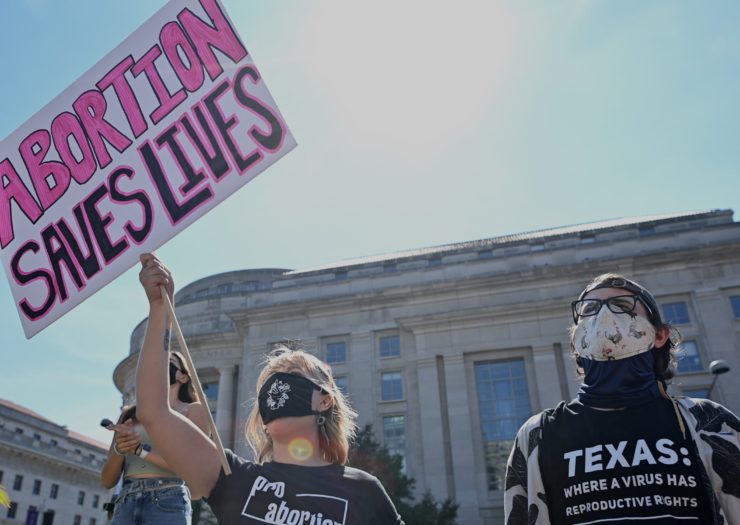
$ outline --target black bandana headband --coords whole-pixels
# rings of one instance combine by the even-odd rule
[[[648,319],[653,326],[660,327],[663,323],[658,305],[652,294],[636,282],[623,278],[610,278],[596,285],[585,288],[578,298],[580,300],[584,298],[587,294],[594,290],[602,288],[617,288],[626,290],[634,294],[643,305],[648,313]]]

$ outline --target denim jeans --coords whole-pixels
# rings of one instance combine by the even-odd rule
[[[147,478],[124,480],[123,488],[116,500],[111,525],[190,525],[192,512],[189,492],[183,481],[177,478]]]

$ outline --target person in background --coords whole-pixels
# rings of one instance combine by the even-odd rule
[[[504,503],[507,525],[528,525],[602,523],[681,524],[691,523],[740,525],[740,421],[731,411],[707,399],[673,398],[666,393],[666,383],[675,372],[675,332],[663,319],[653,295],[641,285],[618,274],[603,274],[591,281],[572,305],[571,347],[582,381],[577,398],[531,417],[519,430],[507,466]]]
[[[114,434],[108,456],[101,473],[102,485],[107,489],[115,487],[123,477],[121,493],[112,502],[111,525],[189,525],[191,521],[191,505],[190,496],[183,480],[173,473],[161,455],[153,448],[146,429],[138,420],[135,406],[126,406],[116,424],[108,427]],[[207,429],[208,422],[204,407],[196,402],[189,372],[181,355],[173,351],[169,357],[169,384],[168,397],[170,405],[181,415],[194,423],[198,428]]]
[[[206,496],[208,503],[221,524],[299,523],[303,525],[378,525],[403,524],[401,519],[384,489],[377,479],[366,472],[346,466],[350,441],[356,432],[355,415],[334,381],[330,367],[309,353],[280,348],[270,354],[257,382],[257,406],[253,408],[248,425],[248,439],[256,454],[256,461],[249,461],[227,450],[226,457],[232,472],[230,476],[222,472],[219,452],[213,442],[195,425],[176,411],[169,401],[165,377],[168,357],[166,337],[168,321],[161,288],[165,288],[171,298],[175,293],[171,274],[154,255],[146,254],[141,257],[142,267],[140,278],[149,303],[149,321],[137,368],[136,383],[138,415],[150,434],[152,441],[174,472],[185,480],[195,496]]]

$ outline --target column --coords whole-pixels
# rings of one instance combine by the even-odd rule
[[[236,415],[234,409],[234,398],[235,400],[234,381],[236,367],[232,365],[218,368],[219,376],[219,385],[216,412],[216,427],[223,443],[224,447],[233,447],[233,438],[234,420]]]
[[[437,499],[443,499],[454,495],[454,490],[452,473],[447,471],[444,452],[445,448],[444,433],[441,429],[441,410],[447,410],[447,406],[441,407],[440,398],[437,363],[434,358],[425,358],[417,361],[417,369],[419,390],[420,408],[419,418],[421,430],[422,454],[426,485]]]
[[[475,442],[471,433],[471,418],[475,417],[470,411],[471,404],[468,394],[468,386],[463,355],[445,356],[444,362],[447,388],[448,409],[450,425],[450,432],[456,500],[460,505],[458,517],[460,523],[480,523],[477,483],[484,480],[485,472],[485,465],[476,464],[476,456],[473,444]]]
[[[560,379],[558,371],[558,366],[553,345],[533,347],[532,351],[538,395],[538,406],[532,403],[533,412],[543,409],[548,408],[553,406],[562,399],[565,399],[566,394],[561,392]]]
[[[740,381],[735,380],[740,372],[740,359],[737,351],[738,337],[727,296],[721,290],[708,288],[694,291],[693,296],[697,320],[695,324],[699,327],[697,341],[699,345],[705,342],[705,347],[699,349],[703,367],[707,374],[707,382],[711,382],[714,376],[709,373],[709,364],[714,360],[720,359],[726,361],[731,368],[730,373],[718,377],[717,382],[711,395],[711,399],[723,404],[736,413],[740,407]],[[692,336],[686,339],[694,339]]]

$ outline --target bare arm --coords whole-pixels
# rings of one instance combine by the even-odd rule
[[[108,456],[101,473],[101,480],[102,486],[106,489],[111,489],[116,485],[122,474],[124,463],[124,457],[116,453],[113,449],[113,445],[116,441],[112,441],[111,445],[108,452]]]
[[[169,466],[161,455],[155,452],[149,452],[144,459],[148,462],[159,467],[164,469],[171,470],[171,467]]]
[[[109,428],[114,431],[113,437],[106,462],[103,467],[101,474],[101,481],[104,488],[109,489],[116,485],[122,473],[124,465],[124,455],[132,453],[141,442],[140,436],[133,431],[133,421],[130,420],[122,424],[117,424]]]
[[[189,404],[186,416],[192,422],[205,434],[210,436],[211,431],[210,428],[210,422],[204,406],[199,401]]]
[[[144,342],[139,358],[136,377],[137,417],[147,430],[154,446],[159,452],[171,470],[187,482],[194,497],[209,495],[216,482],[221,469],[219,456],[215,445],[192,421],[172,410],[168,400],[168,380],[169,346],[166,336],[167,314],[159,287],[165,285],[171,297],[174,290],[173,282],[168,270],[150,253],[141,257],[143,267],[140,273],[140,280],[146,292],[150,305],[149,319]]]

